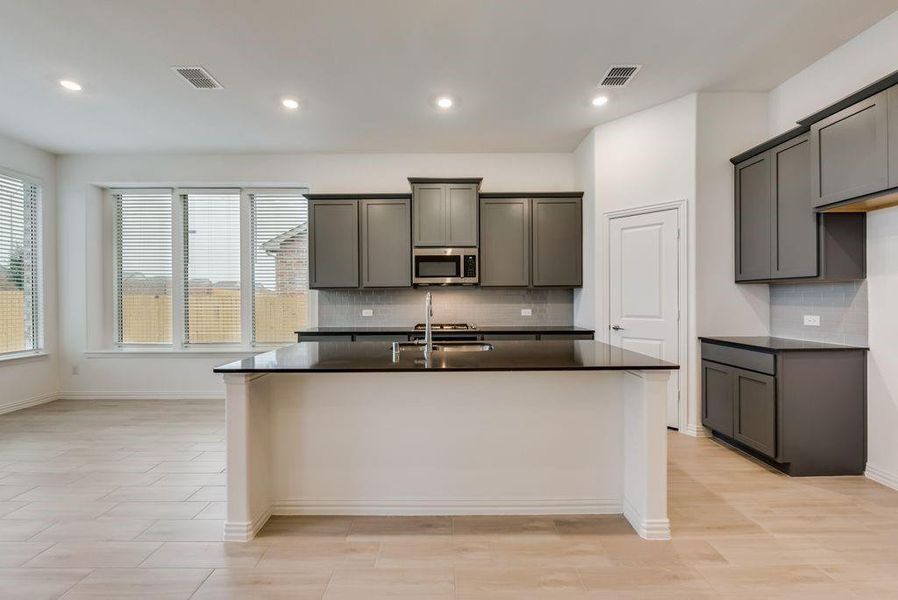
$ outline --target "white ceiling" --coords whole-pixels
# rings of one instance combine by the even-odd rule
[[[898,8],[896,0],[440,0],[0,0],[0,133],[58,153],[143,152],[427,152],[571,151],[593,125],[699,90],[768,90]],[[598,110],[589,103],[600,77],[611,63],[639,63],[645,65],[631,86],[612,95],[612,102]],[[169,69],[171,65],[202,64],[226,87],[220,91],[195,91]],[[442,92],[455,95],[459,104],[449,114],[440,114],[431,103]],[[293,114],[283,110],[278,100],[287,94],[300,98],[304,107]],[[80,95],[65,91],[56,82],[65,76],[85,85]]]

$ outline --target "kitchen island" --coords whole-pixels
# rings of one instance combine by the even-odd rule
[[[647,539],[668,539],[666,391],[673,364],[595,341],[503,341],[485,345],[485,351],[434,351],[427,360],[415,347],[395,354],[388,342],[300,343],[218,367],[227,387],[227,515],[224,538],[231,541],[250,541],[271,515],[372,514],[388,515],[527,514],[624,514],[639,535]]]

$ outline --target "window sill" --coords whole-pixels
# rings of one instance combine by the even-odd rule
[[[214,347],[200,348],[196,347],[186,348],[151,348],[141,347],[121,348],[87,351],[83,353],[84,357],[89,359],[104,358],[112,358],[181,357],[203,358],[227,356],[238,356],[255,355],[276,349],[279,346],[257,346],[255,347]]]
[[[50,355],[45,351],[41,350],[42,351],[27,351],[7,354],[5,355],[0,355],[0,364],[26,361],[43,358]]]

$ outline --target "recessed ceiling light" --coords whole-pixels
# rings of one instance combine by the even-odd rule
[[[608,103],[609,100],[607,96],[600,95],[592,98],[591,104],[596,107],[601,107]]]
[[[454,102],[452,98],[447,96],[440,96],[436,101],[436,105],[440,108],[446,110],[452,108]]]
[[[59,81],[59,84],[63,87],[71,91],[82,91],[82,86],[78,83],[74,81],[64,79]]]
[[[299,107],[299,103],[296,99],[290,98],[284,98],[281,102],[284,107],[291,110],[297,110]]]

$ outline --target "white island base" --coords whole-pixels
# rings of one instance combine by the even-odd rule
[[[227,373],[227,517],[223,539],[230,541],[250,541],[272,515],[468,515],[623,514],[644,539],[668,539],[666,391],[670,371],[579,371],[370,373]]]

